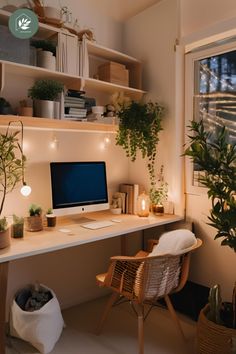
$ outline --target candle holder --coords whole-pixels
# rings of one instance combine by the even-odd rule
[[[148,217],[149,215],[149,211],[150,201],[148,195],[144,192],[138,196],[137,205],[137,215],[141,217]]]

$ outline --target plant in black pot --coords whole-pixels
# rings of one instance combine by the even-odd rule
[[[203,120],[199,122],[191,121],[190,131],[194,134],[189,136],[190,142],[188,147],[185,151],[185,155],[190,157],[197,166],[203,172],[199,178],[201,184],[207,188],[209,197],[211,201],[211,207],[209,219],[209,224],[216,229],[215,239],[222,239],[221,245],[230,247],[236,253],[236,143],[229,143],[228,133],[225,126],[216,128],[217,133],[213,134],[205,129]],[[236,311],[235,307],[236,301],[235,295],[236,289],[234,288],[232,304],[223,306],[221,302],[219,287],[216,286],[211,292],[209,298],[209,303],[205,309],[203,309],[200,315],[198,324],[199,352],[206,354],[215,352],[225,354],[232,353],[232,343],[236,338]],[[212,316],[211,314],[217,311],[217,315]],[[225,318],[232,318],[231,323]],[[226,325],[232,328],[230,330]]]
[[[12,114],[12,109],[10,104],[5,98],[1,97],[0,98],[0,114],[5,115]]]
[[[34,114],[36,117],[53,118],[58,118],[59,112],[59,102],[56,102],[56,99],[58,99],[59,94],[63,91],[64,87],[63,83],[53,80],[37,80],[34,84],[28,91],[28,96],[33,100],[34,106]]]
[[[157,145],[159,141],[159,134],[162,129],[162,119],[164,112],[163,106],[156,102],[139,102],[131,101],[120,104],[117,113],[120,122],[118,132],[116,139],[116,144],[122,146],[126,152],[126,156],[131,158],[131,161],[136,161],[137,153],[140,150],[142,158],[146,159],[146,161],[152,193],[156,184],[155,164],[157,152]]]
[[[37,40],[33,39],[32,41],[31,39],[31,46],[37,49],[37,66],[45,68],[49,70],[55,71],[56,67],[56,57],[55,59],[56,53],[56,44],[53,42],[49,40]]]
[[[55,227],[56,225],[56,215],[53,214],[53,212],[52,208],[49,208],[47,211],[46,216],[47,222],[47,226],[50,227]]]

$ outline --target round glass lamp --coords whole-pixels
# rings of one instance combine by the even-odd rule
[[[138,196],[137,203],[137,212],[138,216],[143,217],[148,217],[149,215],[149,209],[150,201],[148,195],[144,192]]]

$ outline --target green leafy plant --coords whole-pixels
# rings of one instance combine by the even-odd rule
[[[49,215],[53,214],[53,212],[52,208],[48,208],[47,213],[45,214]]]
[[[54,57],[56,54],[56,44],[53,42],[49,40],[34,40],[34,39],[30,41],[31,46],[32,46],[38,49],[42,49],[44,51],[48,51],[52,53],[53,53]]]
[[[17,215],[13,214],[13,224],[18,225],[19,224],[23,224],[24,222],[24,217],[18,217]]]
[[[164,167],[162,164],[160,171],[158,181],[152,184],[149,192],[149,196],[152,203],[152,204],[159,205],[163,205],[163,202],[167,200],[168,196],[168,183],[164,181],[164,177],[163,173]]]
[[[39,206],[35,204],[31,204],[29,208],[29,215],[32,216],[41,216],[42,212],[42,208]]]
[[[6,218],[7,217],[4,217],[0,219],[0,232],[5,231],[7,229],[8,225]]]
[[[63,91],[64,87],[63,83],[53,80],[39,80],[34,83],[34,84],[28,91],[28,97],[33,98],[31,99],[47,100],[54,101],[62,91]]]
[[[10,104],[5,98],[1,97],[0,98],[0,108],[9,107],[10,107]]]
[[[213,226],[218,231],[214,239],[223,238],[221,245],[226,245],[233,249],[236,253],[236,144],[228,144],[226,127],[219,128],[219,132],[216,137],[211,133],[205,130],[203,120],[199,122],[191,121],[190,131],[192,131],[194,135],[189,136],[190,144],[184,154],[188,156],[205,172],[199,179],[202,185],[208,188],[208,197],[211,199],[212,205],[209,218],[210,222],[209,225]]]
[[[0,134],[0,191],[1,195],[0,208],[0,216],[1,216],[5,201],[7,193],[11,192],[15,187],[18,182],[22,180],[22,176],[26,159],[24,155],[23,158],[18,158],[17,155],[22,153],[21,147],[19,144],[17,135],[19,134],[19,131],[10,134],[8,129],[6,134]]]
[[[137,156],[137,152],[141,150],[142,158],[147,158],[147,166],[150,178],[151,186],[155,185],[155,161],[157,153],[157,145],[159,141],[159,133],[162,129],[162,120],[164,109],[159,103],[147,102],[149,103],[131,101],[129,103],[121,105],[117,113],[120,120],[118,133],[116,139],[116,144],[122,146],[126,152],[126,156],[131,158],[131,161],[135,161]]]

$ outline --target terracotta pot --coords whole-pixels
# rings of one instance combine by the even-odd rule
[[[8,229],[4,231],[0,231],[0,249],[2,249],[8,247],[10,244],[10,228],[8,228]]]
[[[26,218],[26,230],[29,231],[33,232],[40,231],[44,228],[43,227],[42,217],[37,215],[35,216],[30,216]]]

